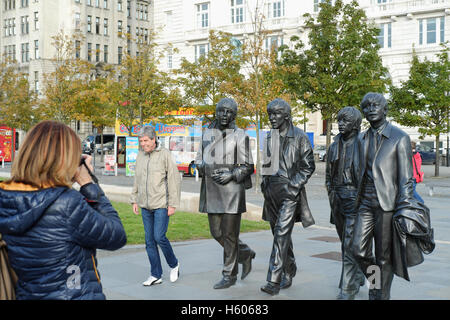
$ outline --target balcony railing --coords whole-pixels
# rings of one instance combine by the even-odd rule
[[[450,0],[415,0],[397,1],[393,0],[381,3],[378,3],[378,0],[372,0],[370,7],[366,8],[368,15],[372,16],[374,15],[378,15],[381,13],[393,13],[397,14],[402,13],[411,13],[423,11],[428,11],[431,9],[441,9],[450,8]]]

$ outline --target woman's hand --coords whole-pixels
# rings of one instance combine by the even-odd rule
[[[85,165],[81,164],[77,169],[74,176],[73,180],[78,183],[81,187],[86,184],[91,183],[92,183],[92,179],[88,171],[85,166]],[[82,156],[86,165],[89,169],[89,170],[93,171],[93,167],[91,163],[92,161],[92,157],[84,154]]]

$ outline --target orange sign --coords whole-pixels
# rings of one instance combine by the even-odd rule
[[[5,126],[0,126],[0,161],[1,163],[2,159],[6,162],[11,162],[12,160],[12,152],[14,147],[14,143],[15,129],[10,128]]]

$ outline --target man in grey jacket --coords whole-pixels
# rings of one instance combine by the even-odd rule
[[[203,173],[201,186],[199,211],[208,213],[208,217],[211,234],[224,249],[224,264],[222,273],[223,277],[213,288],[218,289],[223,289],[234,285],[237,279],[238,263],[244,264],[241,279],[245,278],[251,270],[251,261],[255,256],[255,252],[239,239],[241,214],[246,211],[245,189],[251,188],[250,175],[254,172],[254,167],[249,146],[249,138],[242,129],[236,127],[234,122],[237,112],[237,104],[233,99],[225,98],[218,102],[216,109],[216,119],[203,134],[202,145],[196,159],[197,168]]]
[[[133,211],[137,216],[141,207],[145,235],[146,249],[149,259],[151,267],[151,274],[146,281],[142,282],[144,286],[149,286],[162,283],[162,271],[161,262],[157,245],[160,247],[170,268],[170,281],[174,282],[178,279],[179,273],[179,264],[169,241],[166,236],[170,216],[174,214],[176,209],[179,205],[180,199],[181,181],[179,173],[170,151],[160,146],[157,140],[155,129],[150,126],[144,126],[139,133],[139,141],[141,149],[136,160],[136,169],[133,187],[131,197],[131,202],[133,206]]]

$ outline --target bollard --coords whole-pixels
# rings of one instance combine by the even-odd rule
[[[199,173],[197,169],[195,169],[195,181],[198,182],[199,180]]]

